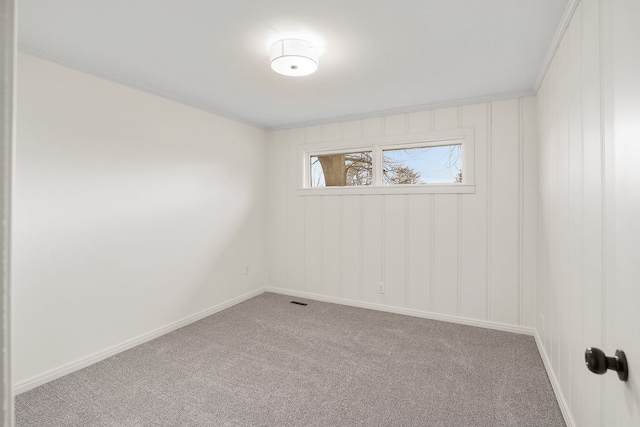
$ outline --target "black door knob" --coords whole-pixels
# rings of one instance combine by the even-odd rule
[[[605,373],[610,369],[616,371],[620,380],[623,381],[627,381],[628,377],[628,365],[624,351],[620,350],[616,350],[615,357],[607,357],[603,351],[597,348],[590,347],[585,350],[585,362],[587,367],[590,371],[600,375]]]

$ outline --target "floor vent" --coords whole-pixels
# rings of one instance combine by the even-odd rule
[[[290,301],[291,304],[294,304],[302,306],[306,306],[309,304],[297,301]]]

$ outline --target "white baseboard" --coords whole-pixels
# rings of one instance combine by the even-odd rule
[[[425,311],[403,308],[342,298],[338,297],[334,297],[268,286],[263,291],[274,293],[309,299],[313,300],[381,311],[447,322],[507,332],[517,333],[531,336],[535,336],[535,330],[531,328],[488,321],[434,313]]]
[[[14,395],[18,395],[36,387],[93,364],[173,331],[240,303],[246,300],[264,293],[264,287],[232,299],[228,301],[177,321],[163,327],[137,337],[115,346],[106,349],[44,373],[18,383],[14,385]]]
[[[576,425],[571,413],[568,403],[563,394],[558,380],[552,368],[552,365],[537,330],[536,329],[534,336],[537,346],[552,387],[565,421],[567,427],[575,427]]]

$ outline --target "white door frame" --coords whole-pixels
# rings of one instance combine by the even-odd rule
[[[0,276],[1,280],[0,297],[0,426],[9,427],[13,425],[13,400],[11,365],[10,287],[11,283],[10,266],[10,251],[11,241],[10,236],[12,189],[13,161],[15,134],[15,107],[16,33],[17,25],[15,0],[0,0],[0,82],[1,88],[0,95],[0,127],[2,131],[0,145],[0,258]]]

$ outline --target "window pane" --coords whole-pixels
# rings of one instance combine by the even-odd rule
[[[445,146],[383,150],[383,185],[411,184],[456,183],[462,183],[462,160],[461,145],[450,145]]]
[[[358,152],[311,156],[310,158],[311,172],[310,182],[312,187],[347,186],[360,186],[371,185],[372,181],[372,151]]]

